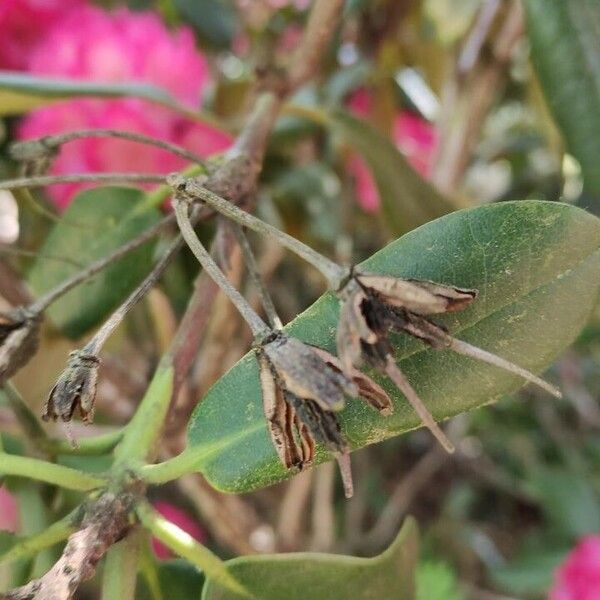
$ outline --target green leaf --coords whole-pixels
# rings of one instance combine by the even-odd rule
[[[309,598],[317,600],[363,600],[379,598],[393,598],[399,600],[415,600],[414,577],[418,554],[418,533],[415,520],[408,518],[396,539],[386,551],[374,558],[366,558],[314,553],[297,553],[242,557],[231,560],[226,563],[230,571],[254,597],[263,600],[305,600]],[[240,600],[246,597],[220,587],[208,577],[201,600]]]
[[[197,30],[201,39],[218,48],[225,48],[230,46],[236,34],[238,27],[237,16],[232,2],[225,0],[174,0],[175,7],[179,10],[185,22],[194,26]]]
[[[521,597],[528,595],[535,595],[540,598],[547,591],[552,582],[552,574],[565,557],[567,551],[555,548],[556,540],[547,540],[547,546],[539,547],[533,552],[527,552],[517,558],[507,565],[494,568],[490,574],[492,579],[497,586],[511,594]]]
[[[540,0],[525,0],[525,5],[532,59],[551,110],[565,138],[569,150],[581,164],[585,187],[590,194],[600,197],[600,170],[597,165],[600,154],[600,50],[598,40],[600,28],[600,3],[596,0],[571,0],[567,2]]]
[[[389,138],[383,135],[367,122],[354,117],[342,109],[331,112],[331,122],[333,129],[346,139],[363,158],[369,166],[377,185],[385,218],[385,224],[391,233],[399,235],[455,210],[459,206],[443,196],[414,170]]]
[[[541,498],[541,506],[549,521],[561,532],[576,539],[592,531],[600,531],[600,502],[598,496],[586,478],[579,473],[557,468],[551,469],[547,468],[541,470],[533,476],[533,481]]]
[[[157,573],[157,578],[162,599],[175,600],[187,600],[191,598],[199,599],[204,581],[204,577],[201,571],[196,567],[185,560],[181,559],[170,559],[172,560],[161,561],[156,565]],[[156,597],[151,592],[147,583],[141,577],[142,581],[136,596],[136,600],[156,600]]]
[[[458,582],[455,574],[448,565],[442,562],[424,562],[418,566],[416,574],[417,594],[417,600],[465,600],[465,597],[459,588]]]
[[[113,251],[147,229],[161,218],[157,209],[133,210],[143,203],[145,196],[142,191],[131,188],[103,187],[82,192],[75,197],[64,214],[63,218],[52,230],[40,250],[42,256],[46,254],[65,257],[79,264],[40,259],[36,261],[29,275],[29,283],[38,296],[50,290],[85,266]],[[105,319],[145,277],[151,268],[153,260],[154,241],[150,241],[121,259],[97,275],[90,281],[78,286],[51,305],[47,312],[53,323],[70,338],[78,338]]]
[[[402,277],[426,279],[480,289],[480,296],[469,309],[438,319],[458,336],[537,372],[547,367],[574,339],[585,324],[597,298],[600,285],[600,220],[580,209],[560,203],[525,201],[494,204],[456,212],[426,225],[392,243],[360,265],[366,270]],[[188,430],[188,457],[217,489],[240,492],[268,485],[290,476],[279,463],[269,437],[263,413],[256,358],[252,352],[243,358],[211,388],[192,416]],[[523,386],[523,381],[494,367],[445,351],[433,351],[410,337],[394,337],[397,362],[438,421],[495,401]],[[387,382],[377,377],[394,399],[395,413],[386,419],[358,400],[350,399],[340,416],[344,432],[354,449],[395,436],[420,426],[419,420],[401,395]],[[288,332],[302,340],[333,351],[339,302],[327,293],[286,327]]]
[[[56,101],[70,99],[76,97],[101,97],[105,98],[132,97],[142,98],[174,109],[180,112],[190,112],[182,106],[165,90],[156,86],[142,83],[101,83],[68,79],[62,79],[35,77],[18,73],[0,72],[0,116],[20,114]]]

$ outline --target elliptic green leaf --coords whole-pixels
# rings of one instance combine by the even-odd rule
[[[600,3],[596,0],[570,0],[565,2],[542,0],[526,0],[524,4],[527,15],[527,24],[533,62],[552,112],[563,133],[569,150],[581,164],[586,189],[593,196],[600,197],[600,170],[597,165],[600,154]]]
[[[439,319],[458,337],[493,352],[537,373],[543,370],[575,339],[595,306],[600,286],[600,220],[580,209],[560,203],[525,201],[494,204],[452,213],[407,234],[362,263],[361,268],[377,273],[436,281],[480,290],[479,298],[468,309]],[[270,484],[290,476],[280,464],[271,443],[263,413],[256,358],[252,352],[245,356],[211,388],[190,419],[187,454],[195,455],[198,468],[215,488],[239,493]],[[522,380],[499,369],[447,351],[436,351],[405,335],[393,338],[399,365],[438,421],[495,401],[524,385]],[[386,419],[359,400],[350,399],[340,415],[343,430],[354,449],[374,443],[421,426],[417,417],[402,395],[384,379],[376,377],[394,399],[395,413]],[[288,326],[287,331],[302,340],[333,351],[339,301],[327,293]]]
[[[399,235],[455,210],[459,206],[443,196],[414,170],[389,138],[383,135],[367,122],[356,118],[342,110],[336,110],[331,115],[331,126],[363,157],[370,169],[377,185],[385,218],[385,225],[392,234]]]
[[[39,296],[53,288],[85,266],[110,253],[153,225],[160,219],[160,213],[157,209],[133,210],[146,198],[142,191],[132,188],[103,187],[82,192],[75,197],[64,214],[62,219],[52,230],[41,248],[41,258],[36,261],[29,275],[29,282],[35,294]],[[51,305],[47,312],[53,323],[69,337],[78,338],[106,318],[146,276],[152,265],[154,242],[150,241],[101,272],[88,282],[81,284]],[[43,260],[44,254],[66,257],[76,263]]]
[[[241,557],[226,562],[231,573],[254,597],[263,600],[305,600],[309,598],[316,600],[369,600],[392,598],[399,600],[415,600],[415,572],[418,556],[418,533],[415,520],[408,518],[396,539],[386,551],[374,558],[359,558],[347,556],[313,553],[297,553]],[[243,596],[222,588],[207,577],[201,600],[243,600]]]

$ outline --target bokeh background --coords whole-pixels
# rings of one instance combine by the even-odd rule
[[[346,502],[331,463],[279,485],[243,496],[223,496],[196,474],[154,491],[153,503],[165,515],[225,557],[254,553],[313,550],[370,556],[386,548],[407,514],[416,516],[424,538],[419,573],[422,600],[538,598],[589,600],[600,596],[600,312],[546,376],[564,391],[564,400],[552,400],[530,389],[490,407],[454,418],[447,427],[460,441],[456,455],[445,455],[426,432],[418,431],[357,452],[353,457],[357,494]],[[258,214],[341,262],[359,262],[388,242],[428,219],[398,198],[390,200],[376,184],[377,150],[363,157],[344,136],[319,126],[320,111],[341,106],[391,140],[411,167],[396,177],[417,199],[431,198],[433,215],[439,193],[449,210],[486,203],[533,198],[576,203],[594,211],[596,193],[585,185],[579,160],[567,150],[564,132],[557,126],[547,102],[547,90],[534,68],[522,3],[504,0],[347,0],[343,24],[324,61],[318,80],[302,89],[275,128],[259,190]],[[202,120],[137,97],[102,99],[86,97],[56,102],[21,115],[0,105],[2,150],[11,141],[87,127],[123,128],[176,142],[206,157],[224,151],[242,121],[252,81],[285,64],[305,22],[309,0],[170,0],[118,2],[5,0],[0,3],[0,70],[42,77],[73,78],[94,82],[156,84],[181,106],[202,111]],[[102,374],[95,425],[79,435],[109,431],[129,420],[190,296],[196,263],[184,252],[110,342]],[[64,184],[31,194],[0,192],[0,295],[4,308],[28,298],[24,279],[34,263],[77,259],[39,251],[43,241],[81,186]],[[222,297],[217,303],[192,374],[182,392],[181,411],[161,452],[164,458],[178,453],[184,442],[185,418],[196,399],[248,349],[251,337],[232,306]],[[69,144],[54,164],[52,174],[116,171],[171,172],[186,163],[161,151],[120,140],[90,139]],[[259,261],[284,322],[290,320],[324,291],[318,275],[270,242],[260,245]],[[78,343],[59,334],[50,324],[45,329],[41,355],[15,378],[18,388],[38,412],[68,352]],[[48,516],[26,486],[0,490],[0,528],[30,533]],[[161,571],[172,598],[191,598],[200,576],[157,543],[153,551],[169,568]],[[17,445],[21,433],[10,410],[0,403],[0,430]],[[231,266],[231,275],[242,288],[246,285],[239,257]],[[0,175],[14,176],[16,167],[2,152]],[[93,581],[81,591],[81,598],[98,597]],[[60,511],[69,506],[69,496],[61,499]]]

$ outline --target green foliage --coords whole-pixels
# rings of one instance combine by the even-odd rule
[[[424,562],[418,566],[416,573],[416,580],[417,600],[465,600],[465,596],[459,589],[455,574],[448,565],[440,562]]]
[[[593,488],[581,473],[555,468],[545,468],[540,470],[533,479],[533,483],[541,497],[541,504],[549,522],[555,530],[574,539],[593,531],[600,531],[600,505]]]
[[[197,568],[186,561],[181,559],[162,560],[156,567],[160,597],[157,597],[157,593],[152,593],[149,585],[145,583],[143,577],[138,583],[139,586],[136,592],[136,600],[187,600],[191,598],[199,600],[204,580],[204,576]]]
[[[540,596],[549,589],[552,581],[552,573],[564,558],[567,551],[554,548],[553,546],[541,546],[537,545],[524,552],[507,565],[493,569],[491,575],[494,582],[504,590],[521,597],[534,594]]]
[[[35,77],[19,73],[3,72],[0,76],[0,116],[20,114],[56,101],[88,96],[105,98],[124,97],[138,97],[185,112],[185,108],[181,107],[166,91],[153,85],[134,83],[112,83],[108,84],[85,81],[51,78]]]
[[[356,118],[342,110],[337,110],[332,113],[331,122],[333,129],[342,135],[362,156],[371,170],[377,185],[381,200],[385,226],[394,235],[399,235],[455,210],[458,206],[443,196],[414,170],[392,141],[367,122]]]
[[[373,558],[361,558],[313,553],[284,554],[243,557],[227,561],[228,569],[246,588],[253,596],[262,600],[303,600],[310,598],[321,600],[368,600],[382,598],[393,598],[399,600],[415,600],[414,574],[418,557],[418,533],[415,520],[408,518],[396,539],[386,551]],[[242,600],[245,596],[224,589],[208,578],[203,591],[202,600]]]
[[[491,205],[454,213],[428,224],[394,242],[360,265],[365,270],[396,276],[434,280],[479,289],[480,296],[468,310],[440,319],[458,336],[534,371],[542,371],[575,337],[586,322],[597,299],[600,282],[600,220],[581,210],[564,204],[530,201]],[[263,414],[256,359],[250,352],[211,388],[191,418],[188,431],[188,454],[197,456],[201,471],[217,489],[239,492],[261,487],[290,476],[279,463],[269,438]],[[473,360],[426,348],[416,340],[396,337],[396,360],[438,421],[494,401],[523,385],[521,380],[498,369]],[[419,420],[395,388],[380,380],[395,400],[395,414],[385,419],[358,400],[350,400],[340,415],[342,427],[353,448],[358,448],[419,427]],[[339,302],[328,293],[286,327],[292,336],[333,351]]]
[[[597,166],[600,153],[600,69],[598,34],[600,27],[600,4],[595,0],[571,0],[567,2],[540,0],[526,0],[524,4],[527,15],[528,36],[531,44],[532,58],[545,93],[546,98],[567,143],[569,150],[580,162],[587,191],[598,198],[600,194],[600,171]]]
[[[160,212],[156,209],[134,210],[144,202],[145,195],[142,191],[130,188],[104,187],[82,192],[73,200],[64,214],[64,219],[57,223],[46,239],[41,250],[42,257],[46,253],[71,259],[75,264],[58,261],[47,262],[41,258],[36,261],[29,275],[29,283],[38,296],[50,290],[89,264],[115,250],[160,220]],[[151,268],[153,261],[154,241],[149,241],[94,277],[90,282],[77,287],[55,302],[47,311],[52,322],[63,332],[71,338],[78,338],[104,320],[145,277]]]
[[[230,45],[237,31],[238,25],[236,13],[233,4],[226,0],[174,0],[174,4],[185,22],[193,25],[197,30],[202,40],[218,48],[224,48]]]

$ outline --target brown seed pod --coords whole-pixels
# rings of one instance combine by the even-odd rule
[[[341,410],[345,403],[345,396],[356,396],[358,391],[351,379],[339,371],[325,368],[323,361],[312,348],[296,339],[279,332],[270,342],[263,345],[262,350],[287,390],[299,398],[311,400],[320,405],[323,410],[330,411]]]
[[[39,335],[42,318],[40,314],[23,307],[19,307],[8,313],[0,315],[0,386],[4,383],[28,362],[36,352],[39,344]]]
[[[46,421],[50,420],[67,422],[71,420],[76,409],[78,409],[84,423],[88,424],[93,422],[95,398],[100,360],[97,356],[78,350],[71,352],[67,368],[63,372],[52,390],[44,407],[42,419]]]
[[[307,345],[278,331],[272,334],[257,350],[264,411],[272,441],[281,462],[288,469],[302,470],[310,466],[314,461],[316,444],[320,443],[333,453],[339,464],[347,497],[351,497],[353,488],[350,469],[349,448],[335,413],[344,403],[345,395],[360,396],[383,415],[390,415],[394,406],[385,391],[367,376],[353,368],[348,378],[343,372],[340,361],[324,350]]]
[[[392,347],[388,337],[389,331],[403,332],[419,339],[437,350],[447,349],[493,365],[518,375],[555,395],[560,396],[560,392],[546,382],[526,370],[484,350],[452,337],[445,328],[428,319],[429,315],[458,311],[469,305],[477,296],[476,290],[444,285],[438,283],[355,272],[339,295],[342,302],[336,340],[341,365],[345,374],[351,377],[352,369],[365,362],[388,376],[405,396],[426,425],[447,451],[453,451],[454,447],[437,424],[415,391],[395,363]]]

